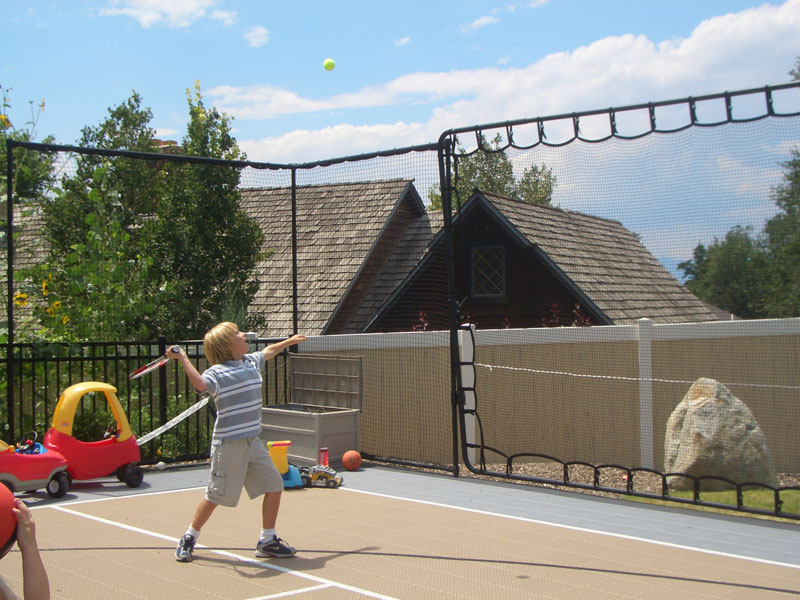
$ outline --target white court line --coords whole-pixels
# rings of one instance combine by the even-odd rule
[[[575,526],[523,517],[440,503],[354,489],[341,486],[339,489],[348,492],[357,493],[439,507],[452,509],[489,516],[503,518],[566,529],[586,533],[590,533],[663,546],[676,549],[694,551],[706,554],[749,561],[776,566],[787,567],[794,569],[800,569],[800,565],[740,555],[667,542],[623,534]]]
[[[119,495],[109,496],[87,499],[81,499],[63,502],[56,504],[52,503],[29,506],[29,510],[34,510],[46,508],[53,508],[84,504],[123,499],[124,498],[136,498],[144,496],[177,493],[188,491],[195,491],[208,489],[206,485],[190,488],[184,488],[156,491],[139,492]]]
[[[242,556],[228,551],[211,549],[198,543],[196,547],[208,550],[212,553],[263,568],[294,576],[321,584],[319,587],[331,587],[352,592],[361,595],[382,600],[397,600],[396,598],[334,581],[276,565],[271,563]],[[61,505],[50,505],[51,508],[76,516],[86,518],[90,520],[175,543],[179,542],[177,538],[140,528],[72,510]],[[302,593],[307,590],[295,590],[283,596],[267,596],[267,598],[288,597],[289,595]]]

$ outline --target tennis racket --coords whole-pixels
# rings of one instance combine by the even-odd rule
[[[135,370],[129,375],[129,380],[134,380],[163,366],[170,360],[166,354]],[[176,345],[170,348],[171,351],[176,352],[180,351],[180,346]]]

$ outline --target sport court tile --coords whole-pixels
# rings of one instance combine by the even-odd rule
[[[236,509],[218,508],[199,540],[212,548],[198,550],[193,564],[180,564],[173,560],[175,541],[186,526],[203,491],[131,496],[107,501],[43,508],[35,511],[39,537],[55,598],[196,598],[245,599],[275,596],[301,599],[375,597],[412,599],[441,598],[621,598],[640,599],[775,598],[800,597],[800,579],[795,569],[491,515],[360,493],[320,488],[287,492],[283,497],[278,532],[300,551],[294,559],[262,561],[294,573],[285,573],[265,567],[251,555],[259,525],[260,503],[243,499]],[[0,562],[0,574],[11,580],[20,563],[18,553]],[[108,524],[77,515],[73,511],[121,525]],[[329,582],[339,586],[321,588]]]

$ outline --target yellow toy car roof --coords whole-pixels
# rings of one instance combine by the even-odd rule
[[[52,427],[58,431],[71,436],[75,414],[79,405],[81,398],[88,393],[95,392],[103,392],[116,422],[119,433],[117,441],[122,442],[128,439],[132,434],[129,423],[123,408],[116,395],[117,388],[104,382],[89,381],[75,384],[65,389],[60,397],[53,416]]]

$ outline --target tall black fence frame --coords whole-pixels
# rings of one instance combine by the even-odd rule
[[[7,296],[8,333],[5,362],[7,382],[6,404],[8,411],[9,442],[15,443],[18,426],[15,422],[14,398],[16,391],[16,380],[15,369],[23,359],[19,356],[20,345],[16,344],[14,313],[14,230],[14,150],[18,148],[45,153],[72,153],[81,155],[126,158],[135,160],[152,161],[243,169],[248,168],[259,170],[288,171],[291,179],[292,310],[293,333],[298,332],[298,262],[297,225],[297,172],[351,162],[396,156],[417,152],[428,152],[436,150],[436,144],[420,145],[296,164],[282,164],[242,160],[238,161],[167,153],[115,150],[67,145],[19,141],[8,139],[6,143],[7,195]],[[157,354],[138,355],[141,360],[152,359],[164,353],[168,342],[161,338],[151,342],[129,342],[133,345],[158,347]],[[160,386],[160,422],[155,425],[162,425],[167,421],[166,408],[166,386]],[[265,398],[269,399],[269,394],[265,392]]]
[[[451,129],[442,133],[438,141],[445,241],[447,254],[450,324],[450,355],[453,406],[458,424],[453,430],[461,435],[453,442],[460,447],[460,458],[469,472],[477,475],[532,483],[554,485],[704,506],[757,514],[765,514],[800,520],[800,514],[783,513],[780,492],[786,490],[800,490],[797,486],[773,487],[759,484],[754,487],[768,490],[774,494],[773,511],[743,506],[744,491],[755,486],[718,477],[700,477],[611,464],[596,465],[582,462],[563,461],[556,457],[534,453],[528,453],[505,456],[507,462],[505,471],[489,470],[483,457],[486,449],[503,455],[502,451],[484,444],[479,410],[466,408],[466,392],[477,393],[475,387],[464,387],[460,369],[467,364],[461,361],[458,334],[468,319],[461,313],[454,286],[454,260],[452,227],[453,213],[460,210],[463,199],[456,196],[459,158],[483,152],[503,152],[509,148],[525,150],[540,146],[564,146],[577,140],[589,143],[601,143],[612,138],[633,139],[659,133],[673,133],[694,127],[716,127],[729,124],[758,121],[763,119],[800,116],[800,112],[779,113],[774,109],[773,92],[800,88],[800,81],[790,83],[679,99],[542,117],[495,122]],[[513,472],[512,463],[516,458],[531,458],[552,461],[562,466],[562,477],[558,479],[536,477]],[[646,110],[649,117],[649,129],[632,136],[621,135],[617,130],[616,116],[621,113]],[[705,480],[718,480],[733,488],[736,498],[736,506],[705,501],[701,497],[701,486]],[[655,109],[684,105],[688,110],[689,122],[677,128],[659,129]],[[611,134],[597,139],[581,136],[580,118],[607,115]],[[745,118],[737,118],[734,114],[732,102],[735,97],[763,96],[763,113]],[[704,123],[698,118],[697,103],[722,99],[725,107],[725,119]],[[651,473],[661,478],[661,494],[637,492],[632,485],[636,474]],[[668,477],[679,474],[692,480],[693,490],[692,499],[669,495]],[[565,120],[571,121],[573,134],[571,138],[555,143],[547,141],[546,124]],[[623,489],[606,487],[601,484],[601,474],[608,471],[620,471],[626,474],[627,487]],[[536,126],[538,140],[530,144],[518,145],[514,140],[514,127]],[[569,470],[571,466],[588,467],[593,473],[592,484],[570,481]],[[505,130],[505,143],[497,147],[486,147],[483,131]],[[457,153],[458,135],[474,134],[476,149],[466,153]],[[467,416],[474,416],[480,430],[478,443],[467,443]],[[477,451],[480,458],[478,465],[469,460],[470,450]]]
[[[539,145],[564,145],[576,140],[597,143],[613,138],[632,139],[656,133],[671,133],[691,127],[712,127],[731,123],[746,122],[769,118],[794,117],[800,113],[779,113],[774,108],[772,95],[776,91],[800,87],[800,81],[743,90],[642,104],[491,123],[450,129],[442,133],[436,143],[427,144],[303,163],[287,164],[227,160],[169,154],[115,150],[7,140],[7,206],[8,258],[7,271],[8,299],[7,312],[9,321],[6,362],[9,419],[13,420],[14,372],[15,355],[13,286],[14,254],[13,231],[14,206],[13,187],[14,149],[20,148],[44,152],[64,152],[155,161],[169,161],[189,164],[289,171],[291,176],[292,201],[293,297],[293,325],[296,333],[298,325],[298,288],[296,202],[297,172],[337,164],[432,150],[438,153],[439,184],[442,198],[443,230],[446,257],[450,344],[450,365],[453,467],[445,469],[458,476],[461,461],[471,473],[517,480],[577,487],[587,487],[568,480],[543,480],[505,472],[490,471],[469,461],[468,451],[476,447],[468,445],[464,433],[466,427],[465,392],[461,379],[458,334],[462,318],[455,292],[455,260],[453,244],[453,216],[460,208],[462,200],[455,194],[460,155],[457,151],[458,135],[475,134],[478,146],[475,151],[503,151],[508,148],[527,149]],[[650,129],[633,136],[620,135],[616,125],[616,117],[623,112],[648,110],[650,121]],[[682,105],[688,108],[691,122],[676,129],[659,129],[655,112],[657,108]],[[764,114],[741,119],[733,115],[732,100],[738,97],[759,95],[764,97]],[[600,139],[582,137],[580,119],[603,114],[608,118],[610,134]],[[715,122],[702,122],[697,116],[696,103],[711,100],[724,100],[727,117]],[[546,126],[549,122],[571,120],[574,134],[572,138],[555,144],[547,141]],[[538,139],[530,145],[517,145],[514,138],[514,128],[533,124],[538,130]],[[503,147],[489,149],[482,145],[481,133],[488,130],[505,130],[507,142]],[[605,490],[597,484],[598,477],[592,489],[619,493],[627,490]],[[696,492],[693,504],[705,504]],[[776,499],[775,514],[781,513]],[[628,494],[641,495],[629,489]],[[746,507],[738,506],[739,510],[748,511]],[[597,469],[609,466],[592,466]]]

